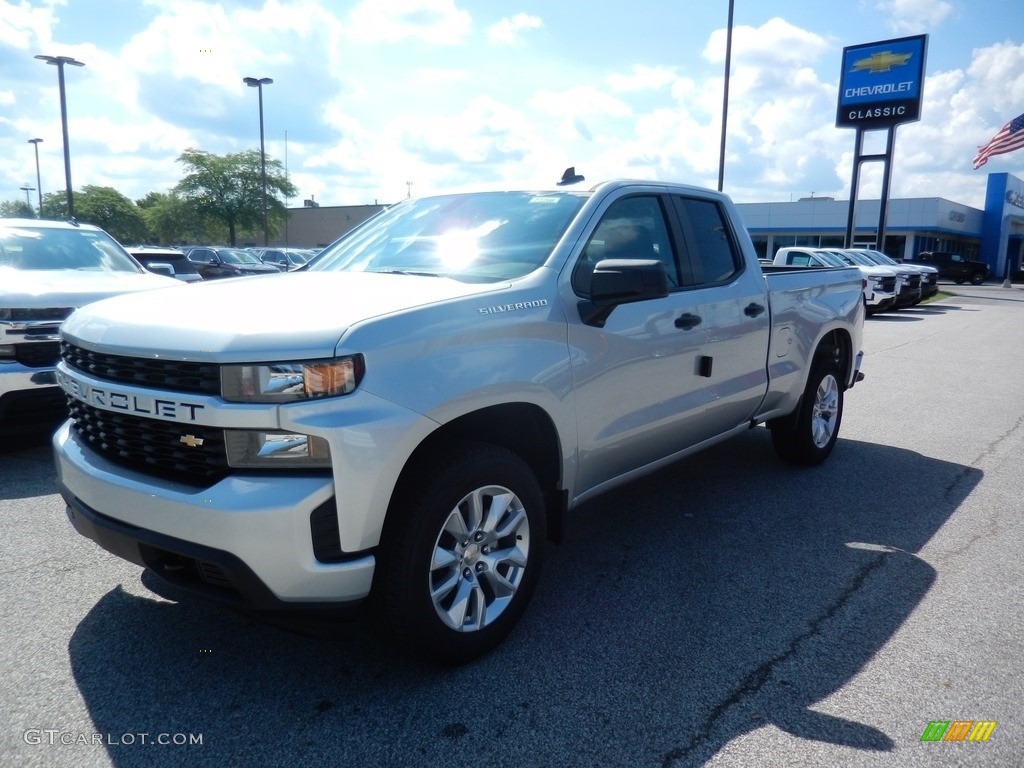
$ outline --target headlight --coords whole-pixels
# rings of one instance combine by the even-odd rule
[[[332,359],[263,365],[224,365],[221,369],[221,382],[222,398],[232,402],[259,403],[282,403],[349,394],[357,387],[364,373],[365,366],[361,354]]]
[[[225,430],[225,443],[228,463],[231,467],[243,469],[250,468],[327,468],[331,467],[329,445],[324,438],[288,432],[263,432],[252,430]]]

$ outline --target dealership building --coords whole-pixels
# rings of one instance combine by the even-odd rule
[[[1017,275],[1024,263],[1024,181],[1007,173],[992,173],[988,177],[984,210],[943,198],[890,199],[887,208],[884,248],[877,241],[880,200],[859,200],[854,214],[853,246],[879,248],[895,258],[912,259],[923,251],[952,251],[989,264],[994,278]],[[844,245],[849,215],[849,201],[823,197],[809,197],[792,202],[738,204],[744,222],[761,258],[771,258],[780,247],[793,246],[840,248]]]

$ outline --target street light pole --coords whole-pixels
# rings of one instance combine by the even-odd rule
[[[33,143],[35,150],[35,157],[37,176],[37,187],[39,207],[38,214],[39,218],[43,219],[42,204],[42,197],[41,182],[38,144],[44,140],[40,138],[28,139],[28,143]]]
[[[67,56],[58,56],[36,55],[35,58],[44,61],[49,64],[57,66],[61,113],[67,200],[68,218],[73,220],[74,216],[70,163],[64,73],[64,64],[81,67],[85,64]]]
[[[264,246],[268,245],[267,204],[265,157],[262,86],[274,83],[272,79],[267,77],[260,78],[246,77],[242,79],[248,86],[257,88],[259,96],[260,153],[261,159],[262,201],[262,214],[264,237]]]
[[[29,209],[31,209],[30,197],[29,196],[30,191],[34,191],[35,188],[31,187],[31,186],[27,184],[19,188],[25,192],[26,198],[26,204]]]

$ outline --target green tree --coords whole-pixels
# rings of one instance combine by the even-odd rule
[[[36,212],[32,206],[20,200],[12,200],[0,202],[0,218],[36,218]]]
[[[137,243],[144,242],[146,238],[146,226],[140,210],[132,201],[111,187],[85,185],[80,193],[74,193],[75,212],[78,220],[99,226],[120,242],[127,243]]]
[[[220,239],[221,223],[206,219],[202,209],[172,190],[169,194],[151,192],[137,202],[146,225],[150,240],[166,245],[201,242],[212,242]]]
[[[55,220],[63,220],[67,219],[67,212],[66,195],[63,190],[59,192],[47,192],[43,194],[42,209],[42,217],[46,219]],[[77,203],[77,193],[73,193],[76,201]]]
[[[262,229],[262,195],[261,158],[259,151],[251,150],[221,156],[191,148],[184,151],[177,160],[185,166],[186,175],[174,189],[208,220],[220,221],[226,227],[230,244],[235,246],[237,231]],[[268,237],[274,236],[288,214],[280,198],[295,196],[298,190],[284,176],[282,162],[268,157],[265,162],[266,170]]]
[[[73,198],[76,220],[85,223],[90,223],[103,229],[116,239],[123,243],[133,243],[144,242],[147,237],[146,223],[139,208],[129,199],[111,187],[87,185],[80,191],[73,191]],[[61,220],[67,218],[66,192],[44,193],[43,202],[44,218]]]

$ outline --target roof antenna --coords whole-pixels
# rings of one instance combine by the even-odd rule
[[[557,184],[559,186],[564,186],[573,184],[584,181],[585,177],[576,173],[575,167],[567,167],[564,172],[561,179]]]

